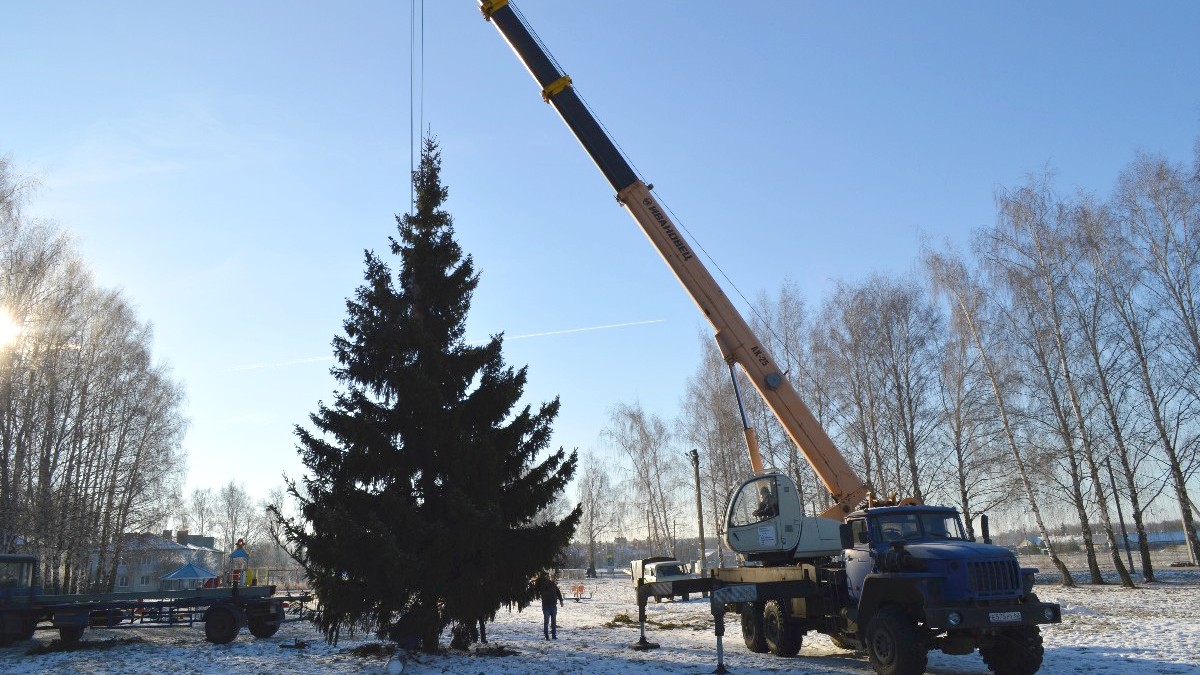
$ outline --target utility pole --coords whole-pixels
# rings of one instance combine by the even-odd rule
[[[703,523],[703,515],[699,466],[699,455],[696,449],[690,450],[690,456],[694,470],[696,489],[696,501],[698,522],[700,574],[704,577],[706,570],[705,541]]]

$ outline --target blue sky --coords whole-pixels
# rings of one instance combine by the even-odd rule
[[[815,306],[836,281],[910,269],[924,237],[967,245],[971,230],[992,223],[994,191],[1049,167],[1057,171],[1059,189],[1106,193],[1138,149],[1189,162],[1200,125],[1200,3],[714,2],[524,0],[520,8],[631,161],[725,274],[730,296],[773,293],[791,277]],[[410,2],[213,2],[29,2],[6,5],[0,37],[4,105],[0,105],[0,152],[43,184],[30,210],[70,228],[101,285],[121,288],[155,329],[155,352],[188,387],[189,490],[236,479],[258,496],[300,470],[291,429],[333,393],[329,344],[344,318],[344,302],[361,280],[363,248],[382,250],[410,196]],[[674,415],[709,328],[507,46],[469,0],[435,0],[424,8],[424,81],[416,115],[439,139],[458,239],[483,274],[469,321],[468,340],[505,331],[508,363],[529,366],[528,402],[563,397],[554,445],[603,451],[598,435],[615,403],[636,401],[662,416]]]

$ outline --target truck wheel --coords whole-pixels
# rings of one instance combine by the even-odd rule
[[[276,634],[280,627],[284,617],[283,612],[282,605],[277,605],[269,615],[258,615],[248,617],[248,628],[251,634],[258,638],[268,638]]]
[[[787,621],[787,614],[782,603],[777,600],[767,601],[764,607],[762,623],[764,641],[769,651],[776,656],[787,658],[796,656],[802,647],[803,634]]]
[[[999,633],[990,644],[980,646],[979,651],[982,658],[992,672],[998,675],[1032,675],[1039,670],[1043,660],[1044,650],[1039,626],[1019,626],[1006,629]]]
[[[237,618],[231,608],[221,605],[216,605],[209,608],[204,614],[206,640],[215,644],[228,644],[234,640],[239,630]]]
[[[84,625],[64,625],[59,628],[60,641],[64,644],[69,645],[79,643],[85,629]]]
[[[22,641],[32,640],[35,634],[38,622],[36,618],[30,617],[25,619],[22,625],[22,632],[17,636],[17,640]]]
[[[755,653],[764,653],[768,651],[764,637],[763,624],[763,613],[762,606],[758,603],[744,603],[741,612],[741,624],[743,637],[748,650]]]
[[[878,675],[919,675],[924,672],[927,662],[927,653],[919,638],[915,622],[899,607],[883,607],[871,619],[867,627],[866,644],[869,661]]]

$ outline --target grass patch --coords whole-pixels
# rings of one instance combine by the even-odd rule
[[[637,625],[637,621],[633,619],[627,614],[622,613],[617,615],[610,621],[603,624],[602,625],[608,628],[626,627],[629,626]]]
[[[647,630],[670,630],[682,628],[689,628],[695,630],[704,630],[708,628],[708,625],[701,623],[696,623],[669,621],[660,621],[652,619],[647,619],[646,624]],[[611,620],[601,625],[607,628],[611,628],[634,627],[638,626],[638,622],[627,614],[618,614]]]

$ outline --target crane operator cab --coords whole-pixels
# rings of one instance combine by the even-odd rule
[[[726,516],[724,536],[726,544],[731,550],[744,556],[746,560],[766,563],[808,558],[839,556],[842,549],[838,530],[840,523],[829,519],[803,516],[795,484],[790,477],[781,473],[769,473],[748,479],[740,486],[731,502]]]

